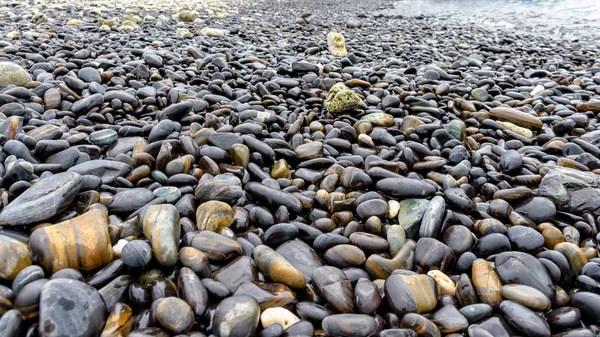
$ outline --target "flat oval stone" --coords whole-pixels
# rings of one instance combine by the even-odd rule
[[[524,285],[518,284],[509,284],[502,286],[501,293],[504,299],[511,300],[538,311],[544,311],[550,308],[551,303],[548,297],[547,297],[537,289]]]
[[[112,184],[117,177],[125,177],[131,169],[130,165],[118,161],[102,160],[92,160],[74,166],[67,170],[70,172],[74,172],[83,175],[93,175],[101,178],[103,184]]]
[[[40,299],[40,309],[39,330],[40,336],[49,337],[71,336],[90,337],[94,337],[99,336],[104,327],[107,315],[107,311],[104,301],[96,289],[82,282],[70,279],[56,279],[48,282],[43,286]]]
[[[507,107],[493,107],[489,112],[490,116],[502,120],[507,121],[520,126],[525,127],[541,128],[543,124],[541,120],[534,116],[516,109],[511,108]]]
[[[534,312],[524,306],[509,300],[503,300],[499,307],[508,321],[516,328],[524,333],[528,336],[537,337],[551,337],[551,332],[548,323]]]
[[[356,209],[357,214],[363,219],[367,219],[372,216],[376,216],[382,218],[384,218],[388,211],[389,207],[388,203],[386,201],[379,199],[373,199],[360,203]]]
[[[415,261],[422,267],[426,269],[438,269],[444,272],[449,271],[453,266],[455,262],[455,256],[453,251],[446,245],[435,239],[426,237],[420,239],[417,241],[415,253]]]
[[[76,270],[89,271],[97,270],[113,260],[113,252],[108,229],[108,220],[107,213],[100,209],[93,209],[79,216],[52,226],[43,227],[36,230],[31,235],[29,243],[32,255],[36,257],[38,262],[47,272],[52,273],[65,268],[71,268]]]
[[[511,244],[511,246],[517,250],[525,252],[532,253],[544,246],[544,238],[541,233],[532,228],[524,226],[514,226],[509,229],[507,234]]]
[[[332,247],[325,252],[324,257],[325,261],[331,265],[340,268],[357,267],[363,265],[366,259],[364,252],[359,248],[353,245],[347,245],[343,244]]]
[[[385,296],[391,309],[398,315],[402,316],[408,313],[423,313],[433,310],[437,305],[437,286],[434,279],[426,275],[407,275],[393,274],[385,280],[384,288]]]
[[[119,192],[112,197],[107,206],[107,207],[111,213],[130,213],[134,212],[138,210],[147,204],[155,198],[153,193],[150,190],[142,188],[133,188],[131,189],[126,189]]]
[[[253,198],[259,202],[270,208],[275,209],[279,208],[281,206],[285,206],[291,213],[300,213],[302,209],[302,205],[297,198],[289,193],[275,189],[266,185],[258,183],[250,183],[245,186],[245,191]]]
[[[371,316],[362,314],[337,314],[326,317],[322,322],[322,328],[328,336],[353,337],[373,336],[377,330],[377,323]]]
[[[83,183],[81,175],[71,172],[63,172],[41,179],[26,190],[4,208],[0,213],[0,225],[28,225],[37,222],[47,220],[56,215],[72,203],[80,189]]]
[[[581,318],[581,313],[579,309],[575,307],[567,307],[569,306],[556,309],[545,315],[549,324],[553,327],[561,329],[573,327],[577,326]]]
[[[256,300],[252,297],[243,295],[244,296],[232,296],[221,301],[214,312],[212,333],[219,337],[249,337],[254,336],[260,319],[260,308]]]
[[[89,139],[90,142],[95,145],[100,146],[109,146],[117,140],[118,136],[117,132],[114,130],[110,129],[106,129],[104,130],[96,131],[90,134]]]
[[[518,205],[514,209],[514,211],[532,220],[537,224],[548,221],[551,221],[556,215],[556,208],[553,201],[547,198],[541,197],[534,197]]]
[[[385,178],[378,181],[376,185],[378,190],[390,196],[398,198],[421,198],[431,196],[435,193],[435,188],[431,185],[424,181],[402,177],[398,177],[394,178]]]

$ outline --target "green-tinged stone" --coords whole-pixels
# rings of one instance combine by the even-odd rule
[[[398,214],[398,218],[399,224],[405,231],[408,238],[415,238],[418,234],[421,221],[429,203],[429,201],[425,199],[405,199],[400,202],[400,210]]]
[[[178,210],[174,205],[166,204],[161,205],[150,205],[143,213],[141,217],[143,231],[145,236],[150,240],[154,256],[161,265],[167,267],[172,267],[178,262],[178,245],[180,237],[180,218]]]
[[[335,113],[340,113],[345,111],[354,110],[360,108],[362,104],[361,98],[354,92],[343,84],[339,83],[332,86],[327,95],[325,105],[328,112]]]
[[[28,72],[17,64],[9,62],[0,62],[0,88],[2,88],[12,84],[18,86],[22,86],[30,82],[31,78]]]

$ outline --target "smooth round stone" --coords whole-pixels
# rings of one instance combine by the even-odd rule
[[[184,301],[176,297],[167,297],[158,304],[156,311],[156,317],[159,323],[167,330],[175,334],[187,333],[192,327],[194,323],[194,313],[188,304]]]
[[[220,201],[207,201],[199,206],[196,211],[196,223],[200,231],[208,230],[209,231],[218,232],[223,228],[228,228],[233,223],[234,217],[234,212],[230,205]]]
[[[260,319],[260,307],[257,301],[253,297],[242,295],[244,296],[233,296],[225,299],[219,303],[214,313],[213,320],[213,326],[212,331],[215,336],[220,337],[247,337],[254,336]]]
[[[31,81],[31,77],[27,71],[17,64],[12,62],[0,62],[0,88],[6,87],[10,85],[23,86]]]
[[[49,281],[43,286],[40,299],[40,305],[39,332],[41,336],[50,337],[69,336],[94,337],[99,336],[104,327],[107,313],[104,301],[97,290],[90,286],[82,282],[70,279],[57,279]]]
[[[155,198],[153,192],[147,189],[141,188],[133,188],[120,191],[112,197],[107,206],[108,210],[112,213],[131,213],[138,210],[147,204]]]
[[[600,324],[600,294],[582,291],[571,295],[569,299],[569,304],[574,307],[578,308],[581,312],[583,316],[588,318],[596,324]]]
[[[580,310],[574,307],[562,307],[556,309],[545,315],[548,322],[551,326],[560,329],[569,328],[577,326],[581,318],[581,314]]]
[[[104,130],[96,131],[91,133],[89,137],[89,141],[93,144],[99,146],[109,146],[116,141],[118,137],[118,133],[114,130],[110,129],[106,129]]]
[[[85,67],[80,69],[78,73],[78,77],[83,81],[88,83],[93,82],[102,83],[102,79],[98,70],[90,67]]]
[[[383,200],[379,199],[373,199],[360,203],[356,209],[357,214],[363,219],[367,219],[372,216],[376,216],[380,218],[384,218],[389,210],[389,206],[387,202]]]
[[[528,336],[537,337],[550,337],[551,333],[550,328],[546,320],[537,315],[537,314],[524,306],[509,300],[505,300],[500,303],[499,309],[502,311],[508,322],[520,331],[524,333]]]
[[[141,226],[145,237],[150,240],[152,248],[153,255],[160,265],[167,267],[173,267],[178,261],[177,255],[181,229],[179,212],[175,206],[168,204],[150,205],[140,214]]]
[[[154,196],[157,197],[164,197],[168,203],[173,203],[177,201],[181,198],[181,191],[179,188],[171,186],[165,186],[157,188],[153,192]]]
[[[255,247],[253,251],[254,261],[263,274],[267,275],[272,281],[285,284],[292,288],[302,288],[307,284],[304,275],[291,264],[286,259],[271,248],[264,245],[260,245]]]
[[[513,248],[517,250],[530,253],[535,251],[543,247],[544,243],[544,238],[541,233],[534,229],[529,227],[523,226],[514,226],[509,228],[507,234]]]
[[[121,252],[121,259],[126,266],[133,268],[143,267],[149,264],[152,258],[152,249],[150,245],[144,241],[140,240],[133,240],[124,246]]]
[[[461,225],[454,225],[449,227],[444,231],[443,238],[443,243],[447,245],[455,254],[459,255],[470,250],[473,245],[474,241],[473,235],[472,235],[470,230],[466,227]]]
[[[493,309],[490,305],[483,303],[478,303],[474,304],[471,304],[463,307],[458,310],[467,319],[469,323],[477,322],[489,316],[493,313]]]
[[[496,270],[499,278],[503,284],[521,284],[530,286],[538,290],[551,300],[555,297],[555,288],[553,283],[544,266],[534,257],[528,254],[514,251],[498,254],[495,260]]]
[[[99,269],[113,260],[113,252],[108,227],[108,218],[106,212],[96,208],[89,211],[79,216],[54,225],[40,228],[32,233],[29,244],[32,255],[36,257],[37,261],[47,272],[52,273],[65,268],[70,268],[83,271],[91,271]]]
[[[426,275],[407,275],[393,274],[385,280],[384,288],[385,296],[391,309],[400,316],[410,313],[422,313],[432,311],[437,305],[438,292],[436,283],[434,279]]]
[[[288,223],[282,223],[271,226],[265,232],[263,236],[263,241],[266,245],[274,248],[279,246],[285,242],[290,242],[299,235],[299,229],[295,225]]]
[[[550,199],[542,197],[534,197],[518,205],[514,209],[514,211],[532,220],[537,224],[544,222],[553,220],[556,215],[556,208],[554,204]]]
[[[377,323],[371,316],[362,314],[337,314],[326,317],[322,322],[322,328],[328,336],[352,337],[371,336],[377,332]]]
[[[0,254],[3,258],[0,261],[0,280],[7,281],[12,281],[18,274],[32,263],[28,246],[24,243],[16,239],[0,234]]]
[[[363,265],[366,260],[364,252],[359,248],[353,245],[349,245],[341,244],[333,247],[327,250],[324,255],[324,258],[329,264],[339,268],[356,267]]]
[[[40,179],[11,202],[0,212],[0,224],[5,226],[26,225],[50,219],[72,203],[81,188],[83,181],[81,175],[71,172],[63,172]]]
[[[536,289],[525,285],[517,284],[509,284],[502,286],[501,293],[504,299],[511,300],[526,306],[534,310],[541,311],[549,309],[551,304],[549,298],[542,293]]]
[[[300,321],[300,319],[290,311],[284,308],[278,307],[274,308],[268,308],[263,311],[260,316],[261,323],[264,329],[265,328],[273,324],[278,324],[282,326],[284,330],[288,328],[294,324]]]
[[[508,174],[515,174],[519,172],[523,163],[521,155],[518,151],[514,150],[509,150],[500,156],[499,163],[502,171]]]

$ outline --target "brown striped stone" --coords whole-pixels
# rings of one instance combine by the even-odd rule
[[[99,209],[92,209],[82,215],[51,226],[39,228],[32,233],[29,244],[33,256],[37,257],[37,261],[47,272],[52,273],[65,268],[71,268],[83,271],[92,271],[102,267],[113,260],[113,253],[108,230],[108,220],[107,213]]]

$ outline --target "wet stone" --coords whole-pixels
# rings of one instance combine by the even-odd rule
[[[75,280],[67,279],[56,279],[46,283],[42,289],[40,300],[40,305],[39,332],[41,336],[67,336],[71,335],[84,336],[98,336],[103,329],[107,315],[107,310],[103,300],[98,292],[92,287],[84,283]]]

